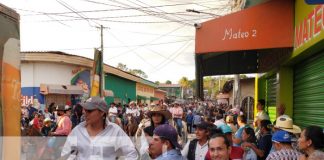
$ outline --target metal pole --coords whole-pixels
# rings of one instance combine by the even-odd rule
[[[100,84],[101,85],[100,90],[100,96],[103,97],[104,97],[104,70],[103,55],[103,50],[104,52],[103,47],[103,25],[100,25],[101,35],[101,54],[100,59],[101,57],[100,61],[101,65],[100,63],[101,67]]]

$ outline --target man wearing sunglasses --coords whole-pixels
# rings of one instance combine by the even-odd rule
[[[82,160],[95,159],[116,159],[116,157],[122,157],[133,160],[138,158],[138,156],[135,147],[128,136],[126,134],[119,126],[106,120],[108,109],[106,103],[102,98],[98,97],[90,97],[86,102],[81,104],[83,111],[85,115],[85,121],[81,123],[73,129],[71,133],[68,137],[61,154],[63,156],[73,156],[71,158],[76,157],[74,158]]]

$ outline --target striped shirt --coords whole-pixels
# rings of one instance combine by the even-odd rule
[[[300,154],[298,151],[291,149],[284,149],[270,153],[266,159],[267,160],[297,160]]]

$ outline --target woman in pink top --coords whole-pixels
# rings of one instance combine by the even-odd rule
[[[56,107],[57,113],[57,114],[59,117],[57,121],[57,127],[55,131],[55,132],[50,133],[50,135],[59,136],[68,136],[72,129],[72,122],[68,116],[66,115],[66,111],[72,108],[68,107],[70,106],[59,105]]]

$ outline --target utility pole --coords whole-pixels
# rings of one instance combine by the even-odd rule
[[[101,68],[100,83],[101,87],[99,87],[100,89],[99,88],[100,96],[103,97],[104,97],[104,75],[105,77],[104,70],[103,55],[103,50],[104,52],[103,47],[103,25],[100,25],[101,37],[101,54],[100,58]]]

